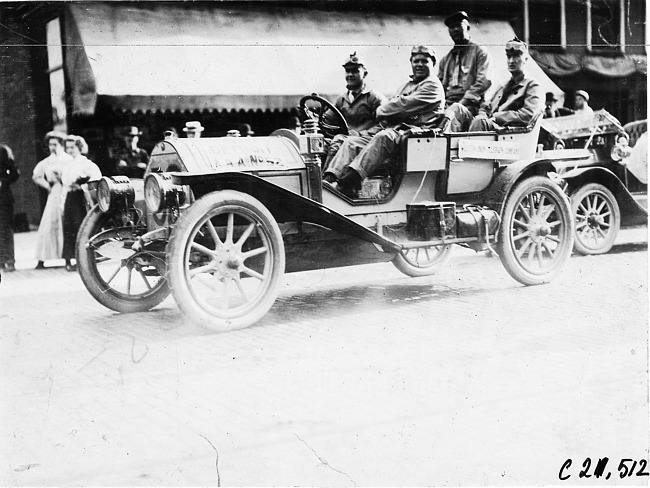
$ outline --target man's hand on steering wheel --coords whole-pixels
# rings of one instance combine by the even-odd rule
[[[322,133],[328,138],[332,138],[338,134],[348,135],[349,131],[349,127],[344,117],[338,109],[330,102],[326,99],[315,94],[304,96],[300,101],[299,110],[303,124],[306,119],[316,120]],[[329,111],[331,111],[334,119],[331,123],[325,120],[325,114]],[[306,105],[309,100],[315,102],[319,105],[313,108]]]

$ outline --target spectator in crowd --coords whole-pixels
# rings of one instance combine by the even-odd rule
[[[382,130],[373,136],[351,136],[346,139],[326,170],[323,181],[349,197],[355,198],[364,178],[375,173],[390,158],[396,154],[400,144],[412,128],[429,127],[439,123],[444,110],[444,92],[440,80],[430,73],[437,61],[433,49],[427,46],[419,45],[412,48],[410,58],[412,73],[411,79],[398,90],[396,95],[378,107],[376,113]]]
[[[525,73],[525,66],[529,56],[527,46],[524,42],[516,37],[506,44],[506,54],[508,67],[511,77],[507,83],[497,88],[491,99],[482,105],[476,117],[471,117],[468,111],[457,113],[460,131],[489,131],[496,130],[506,127],[526,127],[542,109],[541,100],[541,87],[537,81]]]
[[[11,186],[19,177],[19,172],[16,167],[14,157],[12,151],[9,146],[0,143],[0,269],[10,272],[15,271],[14,230],[14,198],[11,190]]]
[[[185,133],[187,138],[200,138],[204,129],[199,121],[189,121],[188,123],[187,121],[183,130]]]
[[[254,136],[255,132],[252,129],[251,125],[247,123],[244,123],[239,125],[238,131],[239,131],[241,137],[250,137]]]
[[[76,271],[76,266],[70,262],[75,256],[75,248],[77,233],[86,214],[85,197],[81,185],[90,181],[99,180],[102,176],[99,167],[85,156],[89,150],[85,140],[81,136],[68,135],[66,139],[66,151],[73,159],[63,166],[61,174],[61,179],[63,187],[62,195],[63,205],[63,245],[62,256],[65,260],[66,271]]]
[[[292,131],[296,133],[296,135],[300,135],[301,133],[301,129],[302,125],[298,116],[291,116],[288,120],[287,124],[287,128]]]
[[[459,11],[446,18],[445,24],[454,43],[452,50],[442,58],[439,68],[439,76],[445,92],[446,100],[446,108],[450,108],[456,103],[461,106],[454,107],[446,114],[454,125],[456,119],[455,114],[457,110],[467,110],[474,117],[484,101],[484,95],[491,85],[490,70],[491,58],[487,49],[471,41],[469,17],[465,11]]]
[[[552,92],[547,92],[546,95],[544,113],[543,118],[553,118],[561,116],[556,106],[559,100],[556,95]]]
[[[590,98],[588,93],[583,90],[577,90],[575,94],[575,110],[576,114],[580,114],[585,115],[585,114],[592,115],[594,110],[588,104]]]
[[[49,149],[50,155],[38,163],[34,169],[32,178],[34,183],[49,192],[38,230],[36,255],[38,262],[35,269],[44,269],[44,264],[46,260],[58,259],[62,258],[63,238],[61,199],[62,187],[61,174],[64,167],[73,158],[65,152],[65,142],[66,136],[63,132],[52,131],[47,133],[44,140]]]
[[[138,146],[141,133],[137,126],[131,126],[124,130],[122,137],[122,142],[119,147],[115,156],[116,162],[115,174],[120,175],[124,175],[133,178],[143,178],[149,159],[147,152]]]
[[[629,135],[624,131],[620,131],[616,136],[615,140],[615,144],[611,152],[611,156],[614,161],[620,161],[622,165],[626,166],[627,162],[627,158],[629,158],[632,153],[632,149],[629,145]]]
[[[178,139],[178,133],[175,127],[171,126],[166,128],[163,134],[164,136],[164,140],[169,140]]]
[[[339,134],[333,137],[329,144],[324,168],[326,169],[343,142],[349,136],[372,136],[382,129],[377,126],[376,111],[381,104],[387,100],[382,93],[369,87],[366,82],[368,72],[363,60],[355,52],[348,57],[342,66],[345,70],[346,92],[337,98],[334,105],[341,113],[348,124],[349,130],[349,135]],[[332,113],[329,111],[324,113],[324,123],[336,124]]]

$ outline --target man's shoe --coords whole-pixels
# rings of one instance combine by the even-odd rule
[[[40,270],[45,269],[44,263],[41,261],[39,261],[36,266],[35,269]]]
[[[362,179],[360,175],[354,170],[350,168],[347,168],[345,174],[339,179],[338,184],[338,190],[342,193],[348,197],[353,199],[358,198],[358,193],[361,187]]]
[[[333,190],[339,191],[338,184],[337,182],[331,182],[326,180],[322,180],[322,184],[324,188],[327,188],[333,191],[335,191]]]
[[[6,263],[4,269],[8,272],[12,272],[16,271],[15,265],[12,263]]]
[[[355,189],[351,187],[344,186],[339,183],[338,185],[337,183],[336,189],[341,193],[349,198],[353,199],[357,199],[358,197],[358,190]]]
[[[326,182],[331,184],[333,183],[336,183],[338,179],[334,174],[330,173],[324,173],[322,180],[324,184]]]
[[[70,264],[66,264],[65,267],[66,271],[70,272],[74,272],[78,270],[77,269],[76,265]]]

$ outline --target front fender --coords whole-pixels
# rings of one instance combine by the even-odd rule
[[[506,199],[512,189],[519,181],[525,177],[536,175],[546,176],[550,172],[555,170],[551,160],[538,160],[529,159],[514,162],[504,167],[500,170],[487,188],[483,191],[479,197],[480,202],[502,214]]]
[[[177,173],[173,174],[173,183],[181,185],[189,185],[197,199],[210,192],[229,189],[248,194],[260,201],[273,215],[277,222],[308,222],[379,245],[385,252],[396,252],[402,249],[400,245],[357,223],[343,215],[315,201],[276,185],[264,179],[249,173],[237,172],[213,173],[199,174]]]
[[[626,187],[614,173],[608,169],[601,167],[590,167],[588,168],[577,168],[569,171],[561,175],[562,179],[567,183],[566,191],[569,196],[583,186],[590,183],[597,183],[603,185],[613,193],[618,203],[621,213],[621,221],[622,225],[638,225],[647,223],[648,214],[646,209],[637,203],[633,196]]]

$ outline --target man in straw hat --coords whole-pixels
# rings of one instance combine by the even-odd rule
[[[202,133],[204,129],[199,121],[187,121],[183,130],[185,133],[187,138],[200,138]]]
[[[388,159],[396,154],[400,143],[411,128],[432,126],[439,122],[444,106],[444,92],[440,80],[430,74],[436,63],[436,57],[432,48],[422,45],[412,47],[410,55],[412,72],[411,79],[398,90],[396,95],[381,105],[375,113],[382,130],[372,137],[366,136],[353,136],[346,139],[326,170],[324,177],[324,181],[350,198],[356,198],[364,178],[375,173]]]

